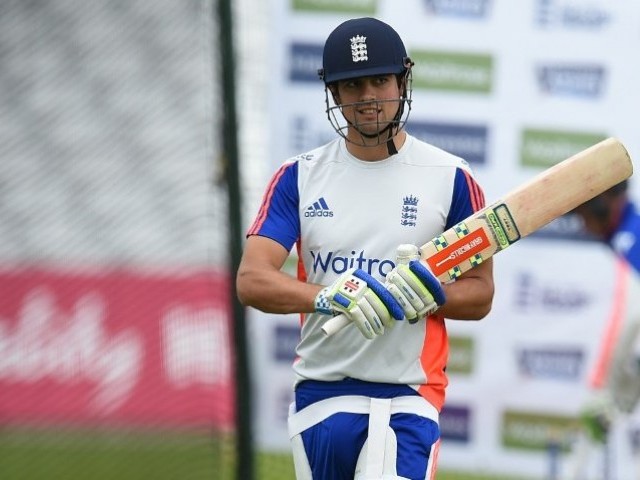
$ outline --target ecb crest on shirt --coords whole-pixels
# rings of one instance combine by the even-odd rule
[[[401,225],[411,227],[415,227],[417,223],[417,215],[418,209],[417,207],[419,200],[418,198],[412,195],[410,195],[403,198],[403,203],[401,215]]]

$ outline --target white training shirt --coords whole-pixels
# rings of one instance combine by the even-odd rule
[[[395,265],[397,245],[409,243],[421,245],[484,206],[483,193],[474,180],[468,164],[460,158],[408,135],[398,154],[381,161],[369,162],[359,160],[348,152],[343,139],[338,139],[307,153],[288,160],[274,175],[266,191],[261,208],[247,235],[266,236],[280,243],[288,250],[297,245],[300,279],[327,286],[349,268],[360,268],[383,282],[386,275]],[[294,368],[298,382],[305,379],[336,381],[349,377],[372,382],[409,384],[440,409],[444,400],[444,389],[447,383],[445,371],[448,349],[444,319],[436,316],[412,325],[407,322],[397,322],[394,328],[374,340],[368,340],[352,325],[327,339],[320,328],[328,316],[315,313],[304,315]]]

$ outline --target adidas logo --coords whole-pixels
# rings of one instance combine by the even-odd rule
[[[319,217],[333,217],[334,213],[329,207],[324,198],[320,197],[319,199],[305,209],[304,215],[306,218]]]

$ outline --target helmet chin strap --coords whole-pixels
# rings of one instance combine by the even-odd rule
[[[391,130],[389,130],[389,137],[386,143],[389,156],[392,156],[398,153],[394,140],[393,141],[394,136],[391,136]]]
[[[396,136],[392,133],[394,124],[392,123],[386,126],[384,129],[377,133],[373,134],[369,134],[362,132],[353,124],[349,122],[358,132],[362,137],[368,138],[372,139],[381,137],[386,131],[388,139],[387,138],[386,144],[389,156],[397,154],[398,152],[393,139]]]
[[[402,114],[404,105],[401,99],[400,105],[392,122],[389,123],[385,128],[378,132],[374,134],[368,134],[363,132],[358,129],[356,125],[352,123],[347,120],[359,133],[361,135],[366,138],[370,138],[370,139],[382,136],[386,130],[388,138],[386,142],[387,150],[390,157],[398,153],[395,143],[393,139],[396,135],[391,132],[393,132],[394,126],[398,127]]]

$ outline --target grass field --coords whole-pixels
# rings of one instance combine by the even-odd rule
[[[0,479],[5,480],[148,480],[234,480],[234,466],[233,443],[215,438],[212,432],[139,432],[123,431],[95,432],[1,429],[0,434]],[[268,454],[260,453],[255,464],[256,480],[295,480],[291,458],[286,454]],[[438,472],[437,480],[526,480],[521,478],[501,477],[493,475],[471,475],[467,473]]]

